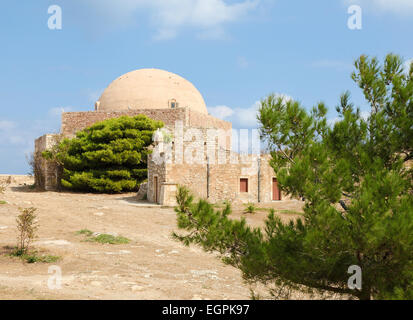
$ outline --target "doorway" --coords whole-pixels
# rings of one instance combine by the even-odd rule
[[[154,179],[154,202],[157,203],[158,203],[158,176],[155,176]]]
[[[278,186],[278,182],[276,178],[273,178],[272,185],[272,200],[275,201],[281,201],[281,192]]]

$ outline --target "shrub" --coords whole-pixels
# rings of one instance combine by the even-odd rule
[[[42,154],[39,152],[33,152],[28,156],[26,156],[27,163],[29,164],[30,170],[29,174],[33,176],[34,176],[35,181],[34,183],[34,187],[38,187],[43,188],[45,183],[44,178],[42,174],[42,164],[41,166]]]
[[[10,176],[6,179],[1,179],[0,182],[0,194],[2,194],[6,191],[7,187],[11,184],[11,176]]]
[[[29,254],[27,253],[23,253],[21,249],[16,248],[10,255],[11,256],[17,257],[27,262],[28,263],[38,263],[36,262],[45,263],[52,263],[56,262],[61,259],[60,258],[59,256],[47,255],[39,255],[36,251]]]
[[[23,256],[24,260],[28,263],[34,263],[38,262],[43,263],[52,263],[56,262],[61,259],[60,258],[59,256],[47,255],[43,255],[39,256],[37,253],[33,254]]]
[[[130,242],[128,238],[120,236],[116,236],[109,234],[100,234],[96,235],[91,231],[87,229],[83,229],[77,232],[77,234],[83,235],[87,236],[87,237],[86,241],[91,242],[96,242],[104,244],[126,244]]]
[[[163,126],[162,122],[153,120],[143,115],[132,117],[122,117],[103,121],[95,124],[91,127],[77,133],[76,137],[72,139],[62,139],[54,150],[47,151],[42,154],[46,159],[54,161],[63,167],[61,183],[62,187],[77,191],[108,193],[117,193],[131,191],[137,191],[141,182],[147,178],[147,157],[150,152],[148,148],[151,144],[154,131]]]
[[[115,236],[107,234],[101,234],[97,236],[92,238],[92,241],[104,244],[126,244],[130,242],[130,240],[124,237],[120,236]]]
[[[257,211],[257,207],[252,203],[248,203],[245,207],[244,213],[248,213],[253,214]]]
[[[89,236],[92,236],[93,234],[93,232],[87,229],[83,229],[79,231],[78,230],[77,234]]]
[[[21,255],[28,254],[31,242],[36,238],[36,233],[38,228],[37,217],[35,213],[36,208],[19,208],[20,214],[16,219],[17,223],[17,228],[19,233],[18,238],[17,252]]]

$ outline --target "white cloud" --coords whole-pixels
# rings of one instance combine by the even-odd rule
[[[0,121],[0,135],[1,147],[12,154],[4,157],[2,170],[10,165],[12,167],[14,166],[8,162],[17,157],[16,161],[19,163],[24,162],[25,156],[34,151],[34,140],[39,137],[47,133],[56,133],[60,131],[60,116],[63,111],[69,111],[73,109],[70,107],[57,107],[49,109],[48,116],[41,120],[14,121],[6,119]]]
[[[361,118],[365,120],[366,122],[367,120],[370,116],[371,115],[371,111],[364,111],[360,112],[360,114]]]
[[[4,120],[0,120],[0,131],[8,131],[12,129],[16,126],[16,123],[11,121]]]
[[[404,71],[407,75],[409,71],[412,63],[413,63],[413,59],[408,59],[410,60],[405,61],[404,66]]]
[[[209,113],[213,116],[220,119],[225,119],[233,115],[234,114],[234,110],[229,107],[224,105],[219,105],[221,106],[209,107],[208,109]]]
[[[250,107],[248,108],[232,108],[228,106],[223,105],[212,107],[207,107],[211,115],[216,117],[220,119],[228,121],[232,123],[234,127],[243,128],[248,128],[257,127],[258,123],[256,118],[257,116],[257,112],[260,104],[259,100]]]
[[[216,117],[227,121],[232,122],[234,128],[257,128],[259,124],[257,118],[258,111],[261,104],[261,101],[256,101],[253,105],[247,108],[233,108],[223,105],[218,106],[214,107],[208,107],[210,114]],[[276,97],[282,97],[286,101],[292,100],[292,97],[284,94],[276,94]]]
[[[5,120],[1,120],[3,121],[0,121],[0,141],[2,141],[2,146],[13,145],[13,146],[20,145],[24,145],[27,139],[26,130],[25,128],[20,128],[20,126],[16,123],[12,121]]]
[[[73,108],[71,107],[56,107],[49,109],[49,110],[48,114],[54,117],[60,117],[63,112],[69,112],[73,110]]]
[[[258,125],[257,115],[259,107],[260,107],[260,103],[261,102],[257,101],[250,107],[245,109],[243,108],[237,108],[235,109],[236,119],[235,124],[239,125],[239,126],[247,128],[252,127],[257,127]]]
[[[136,16],[139,13],[149,13],[149,20],[151,24],[156,30],[155,39],[162,40],[176,37],[180,29],[186,27],[193,28],[198,30],[198,36],[204,38],[211,38],[222,37],[225,33],[223,29],[224,25],[241,19],[258,6],[260,0],[245,0],[234,3],[226,0],[119,0],[115,1],[111,0],[78,0],[71,3],[70,5],[78,7],[87,7],[92,9],[94,13],[104,18],[106,23],[112,23],[113,26],[135,24],[138,20]]]
[[[364,8],[364,7],[373,9],[382,13],[386,13],[390,12],[398,14],[406,15],[413,14],[413,0],[343,0],[347,4],[358,4]]]
[[[338,122],[343,120],[343,119],[339,117],[334,117],[336,118],[331,118],[327,120],[328,125],[333,126]],[[360,112],[360,116],[363,120],[367,121],[371,114],[371,111],[362,111]]]

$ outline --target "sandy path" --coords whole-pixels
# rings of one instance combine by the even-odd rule
[[[249,288],[242,283],[240,272],[230,266],[226,266],[213,255],[205,253],[200,249],[195,247],[188,248],[171,239],[171,232],[176,229],[176,216],[172,209],[156,207],[137,207],[133,202],[133,194],[121,195],[104,195],[43,192],[34,192],[22,184],[32,182],[26,177],[14,177],[14,182],[0,198],[9,203],[0,205],[0,246],[15,245],[16,239],[16,227],[15,220],[18,213],[18,207],[37,207],[40,226],[36,247],[46,250],[52,254],[62,256],[62,260],[54,264],[62,269],[62,288],[58,290],[50,290],[46,284],[49,278],[48,269],[51,264],[38,263],[34,264],[23,264],[20,260],[0,254],[0,298],[5,299],[193,299],[249,299]],[[84,228],[99,232],[113,232],[133,240],[128,245],[105,245],[81,241],[85,238],[75,233]]]
[[[234,268],[223,264],[215,255],[206,253],[197,247],[186,247],[171,238],[172,231],[176,230],[176,216],[173,209],[147,205],[143,207],[135,203],[134,194],[110,195],[81,194],[49,192],[36,192],[27,187],[34,182],[28,176],[13,176],[13,182],[0,198],[8,203],[0,205],[0,248],[16,245],[16,219],[19,207],[36,207],[40,225],[36,248],[63,258],[54,264],[37,263],[33,264],[22,263],[21,260],[0,254],[0,299],[250,299],[249,287],[243,284],[240,272]],[[115,233],[131,239],[130,244],[118,245],[101,244],[90,242],[84,242],[85,237],[75,233],[82,229],[105,233]],[[51,265],[58,265],[62,271],[62,289],[50,290],[47,284],[50,276],[48,270]],[[244,216],[251,225],[260,226],[267,213],[260,211],[253,215],[242,215],[242,207],[232,213],[234,218]],[[293,203],[277,203],[280,208],[299,210],[301,204]],[[280,215],[283,220],[292,219],[292,215]]]

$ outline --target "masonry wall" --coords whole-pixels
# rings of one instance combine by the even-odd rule
[[[98,111],[84,112],[70,112],[62,114],[62,124],[61,131],[64,136],[72,136],[77,132],[89,127],[98,122],[114,118],[118,118],[122,116],[136,116],[142,114],[147,116],[152,119],[163,121],[167,126],[171,126],[175,124],[175,121],[186,121],[186,110],[182,107],[177,109],[148,109],[113,112],[102,112]]]
[[[34,155],[36,163],[35,178],[36,184],[41,188],[48,191],[58,189],[60,182],[59,170],[56,164],[43,158],[42,153],[47,150],[50,150],[58,142],[59,135],[55,134],[47,134],[35,140],[35,148]]]
[[[148,183],[147,198],[149,202],[156,203],[155,193],[157,192],[158,196],[158,200],[157,203],[163,203],[160,201],[161,189],[162,185],[166,180],[166,169],[164,165],[157,165],[152,159],[151,155],[149,155],[148,158]],[[154,182],[156,176],[158,179],[158,183],[157,190],[155,190],[155,187]]]
[[[231,123],[191,110],[188,108],[178,108],[174,109],[145,109],[125,111],[115,112],[103,112],[99,111],[81,112],[68,112],[62,114],[62,122],[61,133],[66,136],[72,136],[77,132],[89,127],[95,123],[109,119],[124,116],[135,116],[141,114],[145,115],[152,119],[163,121],[167,127],[174,127],[176,121],[182,121],[185,127],[189,126],[203,128],[209,128],[211,127],[225,129],[227,130],[232,128]]]
[[[150,159],[148,163],[148,172],[159,172],[161,167],[164,173],[158,176],[163,178],[159,182],[162,186],[159,192],[159,203],[165,205],[176,205],[175,197],[177,186],[182,185],[188,187],[197,198],[207,199],[214,203],[221,202],[226,200],[234,203],[263,202],[271,202],[273,198],[273,180],[275,173],[269,163],[271,157],[267,154],[258,156],[254,155],[243,156],[229,151],[225,152],[225,161],[218,163],[218,158],[208,164],[206,157],[208,146],[201,142],[197,144],[193,142],[188,142],[184,143],[184,150],[191,144],[193,148],[198,150],[203,150],[205,155],[203,163],[188,163],[184,154],[183,163],[176,163],[175,152],[173,154],[171,163],[164,163],[157,165]],[[240,178],[248,178],[248,192],[240,192]],[[153,176],[151,173],[148,181],[148,185],[153,191]],[[154,198],[152,194],[148,199]],[[282,199],[286,199],[284,194]]]

